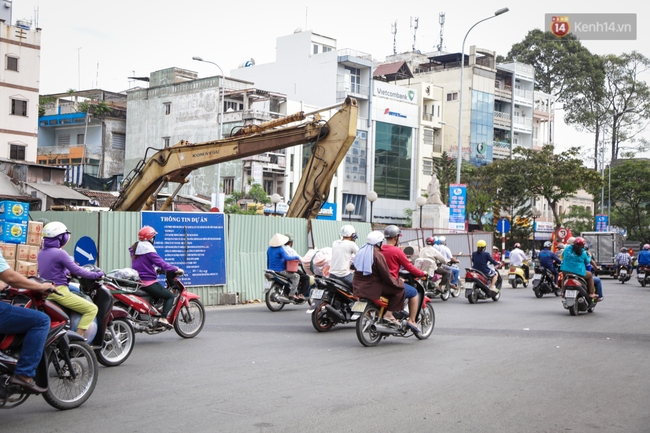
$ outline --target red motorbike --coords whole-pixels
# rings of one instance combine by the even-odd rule
[[[466,268],[465,285],[465,295],[470,304],[474,304],[480,299],[487,299],[491,298],[495,302],[499,300],[501,295],[502,279],[498,271],[496,267],[498,277],[495,286],[498,291],[494,295],[490,290],[491,280],[482,272],[473,268]]]
[[[104,277],[105,284],[116,301],[115,305],[126,310],[136,332],[144,332],[151,335],[160,333],[170,329],[158,321],[163,317],[161,313],[163,300],[153,299],[148,293],[141,289],[141,284],[138,280],[137,271],[128,268],[112,272]],[[199,334],[203,327],[205,318],[205,309],[198,295],[189,292],[178,278],[176,272],[166,272],[167,289],[175,295],[172,308],[166,318],[178,335],[184,338],[192,338]],[[120,278],[126,276],[129,278]]]
[[[91,395],[96,387],[99,365],[93,350],[80,335],[70,330],[70,318],[56,303],[45,300],[47,293],[10,287],[1,293],[0,302],[7,302],[14,305],[41,311],[49,316],[51,323],[42,358],[38,366],[34,380],[38,386],[47,388],[46,392],[42,394],[47,403],[53,407],[62,410],[80,407]],[[20,386],[9,384],[9,379],[13,373],[21,352],[24,335],[1,334],[0,339],[0,408],[5,409],[13,408],[23,403],[31,394]]]

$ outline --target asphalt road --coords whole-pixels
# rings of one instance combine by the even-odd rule
[[[483,301],[471,306],[464,297],[435,302],[436,324],[433,335],[426,341],[391,337],[368,349],[359,344],[352,324],[319,335],[313,328],[304,307],[290,307],[273,314],[262,304],[209,308],[205,327],[200,335],[188,341],[171,331],[157,336],[138,335],[134,353],[121,367],[101,368],[98,385],[90,399],[79,409],[63,412],[51,408],[41,397],[34,397],[18,408],[0,412],[0,432],[44,432],[88,433],[94,432],[396,432],[400,430],[412,432],[650,432],[650,377],[646,371],[650,354],[650,288],[641,288],[634,280],[624,285],[604,278],[605,299],[593,313],[571,317],[553,294],[537,300],[530,288],[504,289],[500,302]]]

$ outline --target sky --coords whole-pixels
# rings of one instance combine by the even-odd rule
[[[380,60],[393,53],[392,25],[397,21],[396,49],[398,53],[415,50],[433,52],[440,40],[439,14],[445,12],[443,51],[460,53],[464,36],[475,22],[493,15],[496,10],[507,7],[509,12],[477,25],[467,36],[465,51],[473,44],[505,56],[513,44],[521,41],[531,29],[545,28],[545,14],[584,13],[637,13],[637,40],[614,41],[608,40],[582,42],[594,54],[620,54],[634,50],[650,57],[650,20],[650,4],[633,0],[547,0],[543,1],[473,0],[442,2],[415,0],[400,2],[321,1],[287,0],[249,0],[243,3],[224,1],[186,0],[179,2],[164,0],[116,0],[100,2],[84,0],[13,0],[13,21],[25,18],[35,21],[42,30],[41,49],[41,94],[61,93],[68,90],[97,88],[119,92],[145,83],[129,80],[130,76],[149,76],[150,72],[171,67],[177,67],[196,71],[201,78],[220,74],[216,66],[191,60],[195,55],[218,64],[226,74],[251,58],[258,64],[274,62],[276,37],[292,34],[297,29],[306,29],[336,39],[338,49],[349,48],[367,53]],[[572,146],[593,146],[593,136],[563,124],[560,113],[556,113],[556,146],[560,151]],[[419,25],[414,34],[411,22],[417,16]]]

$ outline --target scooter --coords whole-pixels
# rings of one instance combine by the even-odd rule
[[[536,266],[532,285],[534,293],[537,298],[542,298],[546,294],[554,293],[558,298],[561,294],[561,289],[555,285],[554,274],[548,269],[540,266]]]
[[[498,292],[494,293],[490,290],[491,280],[482,272],[473,268],[466,268],[465,285],[465,296],[468,300],[470,304],[475,304],[480,299],[486,300],[491,299],[495,302],[499,300],[501,295],[501,290],[503,281],[499,272],[497,270],[497,281],[495,287]],[[487,265],[492,269],[494,269],[494,267],[491,263]]]
[[[513,289],[516,289],[521,284],[524,288],[528,287],[528,280],[525,276],[525,272],[523,267],[515,266],[510,266],[508,278],[509,282]]]
[[[650,284],[650,267],[642,266],[644,265],[639,265],[637,269],[637,281],[639,282],[642,287],[644,287],[648,284]]]
[[[266,279],[264,286],[265,298],[265,302],[268,309],[273,312],[277,312],[283,309],[285,305],[289,304],[298,305],[302,305],[309,302],[309,298],[305,297],[294,297],[290,296],[291,281],[286,277],[273,270],[267,269],[264,274]],[[315,279],[316,278],[310,277],[310,291],[314,287]]]
[[[624,265],[620,265],[618,268],[618,281],[619,281],[623,284],[628,281],[630,280],[631,276],[630,272],[629,272],[627,267]]]
[[[582,311],[593,312],[596,305],[596,302],[588,295],[588,286],[586,281],[584,278],[574,274],[569,273],[565,273],[563,283],[563,292],[562,296],[563,300],[563,308],[568,309],[571,316],[577,316]]]
[[[448,290],[446,285],[440,284],[441,276],[435,273],[434,269],[436,265],[433,260],[429,258],[419,258],[414,261],[414,266],[424,272],[428,275],[425,286],[426,292],[426,296],[431,299],[439,297],[444,301],[446,301],[450,298],[451,290]]]
[[[331,330],[335,325],[348,323],[353,321],[353,314],[351,308],[358,298],[353,295],[352,287],[345,282],[339,279],[328,277],[318,277],[316,280],[316,288],[311,290],[309,299],[310,307],[306,312],[311,315],[312,324],[318,332],[325,332]]]

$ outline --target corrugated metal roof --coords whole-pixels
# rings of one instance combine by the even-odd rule
[[[63,185],[43,184],[39,183],[27,182],[25,184],[37,190],[42,192],[48,196],[53,198],[64,199],[81,200],[88,201],[90,198],[74,190]]]

